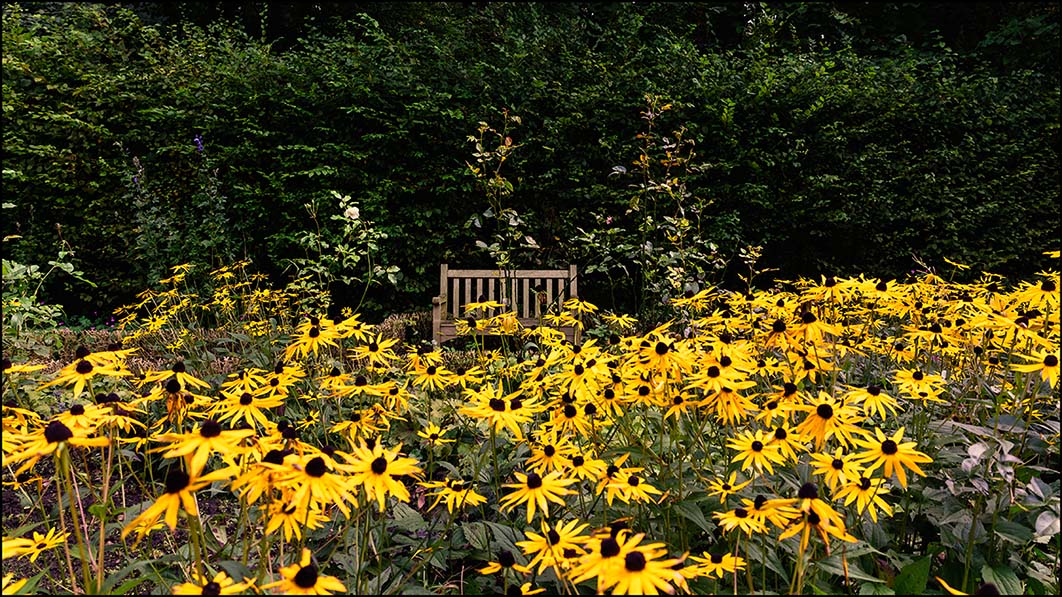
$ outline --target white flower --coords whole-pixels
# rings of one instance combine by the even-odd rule
[[[360,216],[360,212],[358,208],[354,206],[350,206],[345,210],[343,215],[347,218],[351,220],[358,220]]]

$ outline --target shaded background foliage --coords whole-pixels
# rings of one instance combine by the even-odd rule
[[[3,248],[15,260],[34,263],[54,254],[57,234],[78,249],[76,263],[103,291],[58,278],[46,291],[72,313],[108,312],[179,262],[215,264],[247,255],[265,273],[282,278],[298,232],[312,225],[303,204],[315,197],[328,209],[332,189],[351,195],[386,235],[379,258],[405,273],[401,285],[373,290],[369,312],[424,307],[436,291],[438,263],[488,266],[465,222],[486,207],[465,164],[473,151],[467,139],[481,121],[496,122],[503,107],[523,118],[513,137],[522,146],[505,168],[514,190],[509,198],[540,245],[525,264],[558,265],[587,258],[576,231],[603,227],[596,215],[611,214],[622,227],[635,179],[608,174],[637,158],[646,93],[671,101],[662,132],[687,126],[686,138],[696,139],[696,163],[686,184],[713,209],[704,237],[730,256],[743,244],[764,246],[763,266],[778,267],[784,277],[829,273],[903,277],[917,257],[933,264],[946,257],[1007,275],[1024,276],[1046,267],[1041,251],[1058,246],[1059,34],[1057,5],[1036,3],[416,3],[142,2],[117,6],[53,3],[5,4],[3,11],[4,198],[16,207],[5,211],[3,234],[23,236]],[[607,286],[602,272],[581,283],[585,297],[622,310],[625,293],[595,296]]]

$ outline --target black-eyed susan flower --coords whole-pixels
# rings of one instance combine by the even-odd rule
[[[642,546],[635,546],[623,556],[622,565],[613,566],[607,573],[605,585],[612,595],[654,595],[664,593],[673,594],[675,590],[670,584],[684,580],[680,573],[675,570],[675,566],[681,562],[681,558],[667,558],[662,544],[650,544]]]
[[[517,505],[526,504],[527,508],[527,524],[532,522],[536,509],[541,510],[544,517],[549,518],[549,502],[563,505],[565,501],[562,496],[570,495],[575,492],[566,488],[577,480],[562,478],[562,472],[555,472],[542,476],[533,472],[526,474],[518,471],[513,473],[517,481],[502,486],[513,490],[501,499],[502,511],[508,511],[514,509]]]
[[[121,377],[130,375],[129,371],[112,366],[93,364],[90,360],[83,358],[60,369],[53,380],[41,385],[41,389],[57,385],[73,385],[73,397],[79,398],[86,385],[94,378],[98,376],[109,377]]]
[[[1058,383],[1060,372],[1060,356],[1062,352],[1057,347],[1053,350],[1046,348],[1029,355],[1019,353],[1017,356],[1029,362],[1012,364],[1011,369],[1018,372],[1028,373],[1039,372],[1040,379],[1047,382],[1050,387],[1054,388]]]
[[[318,566],[314,564],[311,551],[307,548],[303,548],[299,561],[288,566],[282,567],[279,571],[282,580],[260,586],[263,590],[274,589],[283,594],[306,595],[327,595],[346,592],[346,587],[335,577],[321,574]]]
[[[59,420],[52,420],[32,433],[18,437],[18,446],[14,452],[4,454],[3,465],[7,465],[25,461],[14,473],[17,475],[34,466],[41,457],[52,454],[58,454],[69,445],[83,447],[103,447],[109,445],[110,439],[103,437],[87,437],[78,435]]]
[[[746,566],[745,560],[730,553],[717,553],[711,554],[705,551],[702,556],[691,556],[690,559],[697,563],[697,570],[700,576],[710,577],[714,576],[721,579],[725,573],[735,573],[739,570],[743,570]]]
[[[720,478],[714,479],[709,483],[708,490],[708,495],[718,495],[720,502],[725,503],[729,496],[739,491],[751,483],[751,479],[741,483],[737,482],[737,471],[730,473],[729,477],[725,479]]]
[[[152,449],[150,452],[163,452],[163,458],[188,457],[190,472],[197,474],[202,471],[212,453],[219,453],[231,464],[234,457],[243,451],[240,444],[244,439],[255,435],[254,429],[242,429],[224,430],[218,422],[211,420],[202,422],[196,431],[181,434],[169,433],[159,435],[156,440],[167,445]]]
[[[310,454],[304,455],[290,454],[283,457],[283,472],[274,477],[275,484],[292,490],[290,502],[301,508],[315,506],[335,505],[349,518],[351,512],[348,503],[356,505],[355,497],[357,489],[348,476],[332,472],[323,456]]]
[[[728,441],[728,446],[737,452],[731,462],[742,461],[742,470],[754,469],[761,472],[765,469],[769,473],[774,473],[772,463],[781,463],[785,460],[780,453],[778,445],[770,441],[771,435],[766,434],[762,430],[754,432],[744,431],[735,438]]]
[[[902,442],[904,428],[900,427],[891,437],[886,437],[880,428],[875,429],[875,438],[869,438],[865,440],[856,440],[857,444],[866,449],[856,457],[857,461],[868,463],[864,475],[868,474],[879,467],[883,467],[883,475],[886,479],[892,477],[894,472],[902,487],[906,490],[907,484],[907,478],[904,467],[909,468],[920,476],[926,475],[917,464],[932,462],[932,458],[914,449],[916,442]]]
[[[247,590],[254,584],[252,578],[238,584],[223,571],[219,571],[213,578],[201,575],[197,570],[192,570],[192,581],[174,585],[171,589],[171,595],[229,595],[242,593]]]
[[[493,384],[487,384],[478,390],[467,389],[464,394],[472,400],[473,404],[461,408],[459,412],[475,419],[485,420],[495,430],[508,429],[518,438],[522,437],[521,425],[530,421],[535,411],[535,403],[533,399],[522,398],[522,392],[518,391],[503,396]]]
[[[853,388],[843,396],[846,404],[856,404],[860,405],[865,415],[877,414],[880,419],[885,420],[889,414],[895,415],[901,408],[897,400],[886,393],[880,385],[870,384],[865,388]]]
[[[801,512],[797,519],[779,536],[779,542],[800,533],[800,547],[799,551],[800,557],[805,553],[812,534],[818,535],[826,546],[828,551],[830,535],[847,542],[858,542],[856,538],[847,533],[844,527],[830,522],[822,517],[815,511]]]
[[[61,546],[66,542],[69,532],[58,532],[56,528],[51,528],[45,534],[34,531],[32,537],[10,538],[4,538],[2,544],[2,559],[6,560],[15,557],[28,557],[30,562],[36,562],[37,558],[45,551]]]
[[[843,486],[835,496],[836,501],[843,499],[846,506],[850,505],[853,501],[857,504],[858,511],[861,515],[865,511],[869,511],[872,520],[877,523],[877,511],[879,507],[887,516],[892,516],[893,512],[891,506],[882,499],[882,495],[888,491],[881,489],[886,480],[882,478],[868,478],[862,475],[860,478]]]
[[[204,475],[186,473],[177,466],[172,466],[167,474],[165,481],[165,492],[149,507],[125,526],[121,535],[123,539],[137,527],[142,525],[151,526],[162,516],[172,533],[176,528],[178,513],[182,506],[189,516],[199,516],[194,493],[215,481],[230,479],[236,472],[235,467],[226,467]]]
[[[264,507],[269,518],[263,533],[270,536],[278,530],[282,530],[285,541],[301,540],[303,528],[310,530],[321,528],[322,524],[329,519],[316,504],[295,504],[283,499],[276,499]]]
[[[727,532],[738,529],[749,535],[756,533],[761,533],[766,532],[767,528],[760,519],[752,517],[748,509],[743,507],[739,507],[725,512],[717,512],[712,515],[718,520],[718,524]]]
[[[380,512],[384,510],[387,496],[392,495],[401,501],[408,502],[410,495],[408,490],[396,477],[408,475],[418,477],[422,474],[422,469],[417,464],[416,458],[400,457],[401,444],[392,450],[385,449],[380,442],[376,442],[371,449],[363,442],[353,449],[351,461],[352,471],[351,483],[356,486],[365,488],[368,498],[377,500]]]
[[[487,566],[476,570],[481,574],[487,575],[494,574],[498,572],[511,569],[525,574],[529,574],[533,571],[529,566],[520,564],[516,560],[512,552],[506,549],[502,549],[497,556],[497,561],[488,562]]]
[[[433,447],[455,442],[456,440],[444,437],[448,430],[443,429],[433,422],[429,422],[425,427],[417,432],[417,435],[425,440],[429,446]]]
[[[486,503],[486,497],[476,492],[473,485],[469,482],[461,479],[447,479],[439,481],[422,482],[418,484],[428,490],[427,496],[436,498],[428,510],[432,510],[441,502],[445,502],[448,512],[452,514],[455,510],[459,511],[467,507],[474,507]]]
[[[219,423],[231,419],[231,424],[235,425],[243,421],[254,429],[265,429],[268,425],[268,420],[265,414],[268,410],[276,408],[284,404],[284,400],[279,396],[257,396],[250,391],[243,391],[236,394],[222,390],[223,400],[215,403],[211,411]]]
[[[807,417],[795,428],[798,433],[814,438],[816,450],[821,450],[829,438],[834,437],[843,445],[847,446],[852,444],[854,434],[858,434],[862,432],[855,424],[862,418],[855,406],[841,403],[825,392],[820,391],[818,397],[805,405],[800,405],[795,408],[808,412]]]
[[[832,491],[837,491],[838,488],[859,478],[862,468],[853,454],[843,454],[843,448],[838,447],[833,454],[821,453],[811,454],[813,468],[813,474],[822,476]]]
[[[538,565],[538,574],[543,574],[547,568],[556,567],[561,570],[566,570],[572,567],[580,556],[586,553],[584,545],[591,537],[582,533],[589,525],[576,520],[569,520],[552,526],[543,521],[541,525],[542,535],[529,531],[525,534],[529,539],[516,542],[516,546],[520,547],[525,555],[532,558],[529,564],[532,568]]]

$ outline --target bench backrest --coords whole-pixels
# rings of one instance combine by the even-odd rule
[[[446,314],[457,320],[465,316],[464,306],[470,302],[496,301],[504,304],[522,319],[537,319],[551,309],[555,312],[559,311],[559,305],[570,298],[577,298],[577,266],[573,265],[564,270],[504,270],[450,269],[447,264],[441,264],[440,283],[441,294],[447,296]]]

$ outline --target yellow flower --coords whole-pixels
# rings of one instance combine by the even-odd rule
[[[505,484],[502,486],[514,490],[501,499],[502,510],[508,511],[523,503],[527,505],[527,524],[532,522],[536,508],[540,509],[546,518],[549,514],[549,501],[562,505],[566,502],[560,497],[575,493],[565,487],[576,482],[576,479],[563,479],[560,472],[549,473],[544,477],[532,472],[527,474],[518,471],[514,473],[518,483]]]
[[[351,460],[353,475],[350,482],[354,485],[366,487],[368,499],[376,499],[381,513],[385,508],[386,496],[390,494],[405,502],[409,501],[410,494],[404,485],[394,478],[401,475],[421,476],[422,470],[413,458],[399,457],[400,445],[393,450],[384,449],[377,441],[371,449],[362,442],[360,446],[354,448]]]
[[[34,531],[33,538],[4,538],[2,546],[2,560],[18,556],[29,556],[29,561],[34,563],[44,551],[55,548],[65,543],[69,533],[63,532],[58,534],[56,529],[52,528],[45,534]]]
[[[228,595],[241,593],[247,590],[255,583],[250,578],[246,582],[237,583],[223,571],[219,571],[212,579],[202,575],[197,571],[193,571],[193,578],[192,582],[181,583],[172,587],[171,594],[176,595]]]
[[[218,480],[229,479],[235,471],[234,467],[227,467],[199,477],[198,472],[190,475],[175,466],[168,472],[165,483],[165,493],[157,499],[155,503],[126,525],[121,534],[123,539],[136,528],[141,525],[151,526],[162,516],[172,533],[176,528],[178,513],[182,505],[189,516],[198,516],[198,512],[194,492]]]
[[[784,459],[780,453],[778,445],[770,442],[770,436],[765,435],[762,429],[753,433],[747,431],[743,432],[733,439],[729,440],[728,446],[739,453],[733,457],[732,462],[736,462],[743,459],[742,466],[743,471],[753,467],[758,471],[765,469],[770,473],[774,472],[771,463],[782,463]]]
[[[345,593],[347,589],[336,577],[321,575],[317,566],[313,564],[311,551],[307,548],[303,548],[299,562],[281,568],[279,572],[283,579],[261,586],[262,589],[276,589],[283,594],[306,595],[329,595],[335,593]]]
[[[887,479],[895,473],[902,487],[906,490],[907,484],[907,479],[904,467],[908,467],[920,476],[925,476],[924,472],[919,468],[918,464],[932,462],[932,458],[913,449],[917,442],[901,443],[904,428],[900,427],[890,438],[886,437],[880,428],[875,429],[876,439],[856,440],[857,444],[866,449],[856,457],[857,461],[870,463],[864,474],[868,474],[883,465],[883,474]]]

